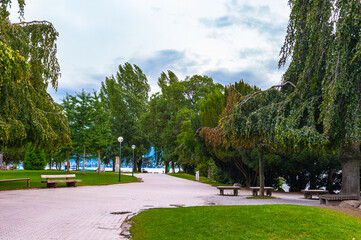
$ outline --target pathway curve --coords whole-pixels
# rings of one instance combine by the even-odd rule
[[[241,191],[241,196],[236,197],[228,196],[218,196],[219,190],[209,185],[161,174],[139,174],[136,176],[142,178],[144,182],[103,186],[84,186],[73,188],[39,189],[0,191],[0,239],[87,239],[122,239],[121,232],[121,224],[129,214],[138,212],[144,209],[164,207],[213,205],[238,205],[284,203],[311,205],[318,205],[318,201],[302,199],[302,195],[281,195],[283,199],[265,200],[249,200],[244,197],[250,195],[250,191]],[[128,214],[111,214],[111,213],[131,212]]]

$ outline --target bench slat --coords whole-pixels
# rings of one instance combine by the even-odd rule
[[[220,191],[220,195],[224,195],[224,190],[233,190],[233,195],[236,196],[238,195],[238,190],[242,189],[238,186],[217,186],[217,189],[221,190]]]
[[[42,181],[42,183],[61,183],[76,182],[80,182],[83,180],[79,180],[73,179],[75,180],[50,180]]]
[[[301,190],[302,193],[308,192],[309,193],[328,193],[328,191],[327,190],[323,190],[319,189],[320,190]]]
[[[30,178],[23,178],[19,179],[1,179],[0,182],[15,181],[30,180]]]
[[[18,179],[1,179],[0,182],[4,182],[19,181],[26,180],[27,182],[27,186],[29,189],[30,185],[30,178],[20,178]]]
[[[69,174],[67,175],[41,175],[41,178],[69,178],[76,177],[76,175],[74,174]]]
[[[238,186],[217,186],[217,189],[232,189],[230,190],[236,189],[240,189],[240,187]]]
[[[274,190],[274,188],[272,187],[264,187],[265,190]],[[253,190],[253,189],[258,190],[260,190],[260,187],[248,187]]]
[[[326,195],[321,195],[320,198],[329,200],[333,201],[332,200],[338,201],[336,200],[358,200],[358,196],[356,195],[343,195],[339,194],[341,195],[335,194],[324,194]]]
[[[320,204],[326,204],[326,206],[336,206],[341,202],[345,200],[359,200],[359,196],[355,195],[351,195],[335,194],[324,194],[319,196],[320,202]]]

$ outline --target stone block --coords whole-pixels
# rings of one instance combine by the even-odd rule
[[[342,201],[339,205],[339,207],[348,208],[359,208],[361,204],[361,201],[353,200],[345,200],[347,201]]]

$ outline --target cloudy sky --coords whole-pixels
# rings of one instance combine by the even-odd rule
[[[99,90],[101,82],[108,76],[116,73],[118,65],[127,62],[138,65],[147,76],[153,93],[158,92],[157,80],[162,71],[172,70],[181,79],[195,74],[206,75],[223,84],[228,84],[243,79],[264,89],[280,82],[284,69],[278,70],[277,64],[281,47],[283,43],[290,10],[285,0],[140,0],[26,0],[25,21],[38,20],[47,20],[53,23],[59,33],[58,44],[58,57],[61,69],[58,92],[50,91],[56,101],[60,102],[66,92],[73,94],[83,89],[87,91]],[[14,0],[11,17],[13,22],[18,22],[17,7]]]

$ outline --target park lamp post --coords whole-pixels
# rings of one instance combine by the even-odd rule
[[[118,140],[120,144],[120,148],[119,163],[119,182],[121,182],[121,144],[123,140],[123,137],[118,137]]]
[[[133,163],[132,172],[132,176],[134,176],[134,166],[135,162],[134,157],[134,150],[136,146],[134,145],[131,146],[133,150]]]

